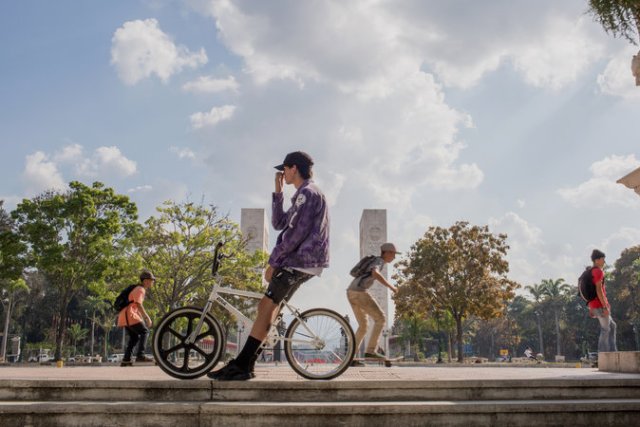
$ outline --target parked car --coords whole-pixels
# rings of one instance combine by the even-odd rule
[[[108,357],[107,361],[111,363],[120,363],[122,360],[124,356],[124,354],[122,353],[118,353],[116,354],[112,354]]]
[[[50,362],[54,359],[48,354],[46,353],[41,353],[38,355],[33,355],[28,358],[28,362],[41,363],[45,363]]]
[[[581,362],[585,363],[589,363],[593,364],[597,363],[598,359],[598,353],[596,352],[589,352],[589,353],[581,358]]]

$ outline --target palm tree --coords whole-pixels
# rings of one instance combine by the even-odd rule
[[[544,289],[544,285],[540,284],[533,284],[535,285],[526,286],[526,288],[532,296],[534,300],[534,312],[536,316],[537,322],[537,326],[539,338],[539,353],[544,354],[544,348],[542,327],[541,320],[541,308],[543,299],[545,294]]]
[[[74,323],[67,329],[69,336],[73,343],[73,353],[75,356],[77,346],[77,342],[87,337],[88,332],[86,329],[82,328],[80,324]]]
[[[104,332],[104,360],[107,360],[108,356],[109,338],[110,332],[115,326],[115,316],[107,310],[104,312],[102,312],[100,317],[98,317],[97,322],[98,326],[100,326]]]
[[[557,348],[556,352],[557,356],[562,354],[561,349],[560,324],[559,322],[560,318],[560,312],[566,300],[567,294],[571,291],[571,287],[561,278],[555,280],[549,279],[542,280],[541,284],[544,288],[545,299],[551,306],[553,310],[555,323]]]
[[[17,278],[19,279],[5,281],[4,283],[0,282],[0,302],[4,308],[5,314],[2,343],[0,350],[0,361],[6,362],[7,342],[9,334],[9,328],[12,310],[15,306],[16,297],[19,292],[28,292],[29,288],[23,278]]]
[[[94,343],[96,318],[96,314],[101,314],[109,308],[109,304],[101,297],[92,295],[87,297],[83,304],[91,313],[91,335],[90,354],[92,358],[94,355]]]
[[[421,340],[425,337],[428,326],[428,322],[423,318],[415,314],[401,317],[401,322],[402,328],[400,334],[401,338],[405,343],[409,342],[409,347],[413,354],[416,361],[418,357],[418,352],[421,346],[420,345]]]

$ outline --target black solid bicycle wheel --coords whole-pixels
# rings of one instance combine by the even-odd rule
[[[156,362],[163,371],[171,376],[181,379],[192,379],[200,377],[210,371],[216,364],[222,355],[225,347],[225,336],[219,322],[209,314],[205,314],[202,327],[194,342],[189,344],[185,342],[194,330],[202,316],[202,309],[194,307],[182,307],[174,310],[166,314],[157,326],[153,341],[153,349]]]
[[[342,374],[350,365],[355,353],[355,337],[352,329],[344,317],[331,310],[325,309],[312,309],[303,313],[292,321],[286,333],[284,346],[286,358],[294,371],[303,377],[309,379],[332,379]]]

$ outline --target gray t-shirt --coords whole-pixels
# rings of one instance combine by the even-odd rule
[[[377,256],[370,262],[366,269],[367,273],[357,277],[353,279],[349,286],[347,290],[354,291],[365,292],[372,286],[375,281],[371,273],[373,269],[377,269],[380,273],[385,263],[382,257]]]

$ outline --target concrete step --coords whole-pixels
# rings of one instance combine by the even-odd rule
[[[227,401],[244,402],[268,401],[283,402],[368,402],[391,401],[397,402],[428,401],[534,400],[591,399],[640,399],[640,378],[576,378],[571,379],[463,380],[407,381],[401,380],[371,381],[271,381],[219,382],[206,380],[180,381],[136,380],[132,381],[110,380],[0,380],[0,401],[129,401],[162,402],[188,401],[193,402],[223,402]]]
[[[3,427],[108,426],[126,426],[131,425],[157,427],[182,425],[187,426],[244,426],[251,425],[289,427],[308,427],[341,425],[373,427],[394,425],[399,426],[462,426],[466,427],[483,426],[530,426],[534,425],[557,426],[636,426],[640,417],[640,399],[605,399],[581,400],[548,400],[544,401],[512,400],[480,401],[350,402],[166,402],[130,401],[97,402],[93,401],[40,402],[34,401],[10,402],[0,402],[0,420]]]

